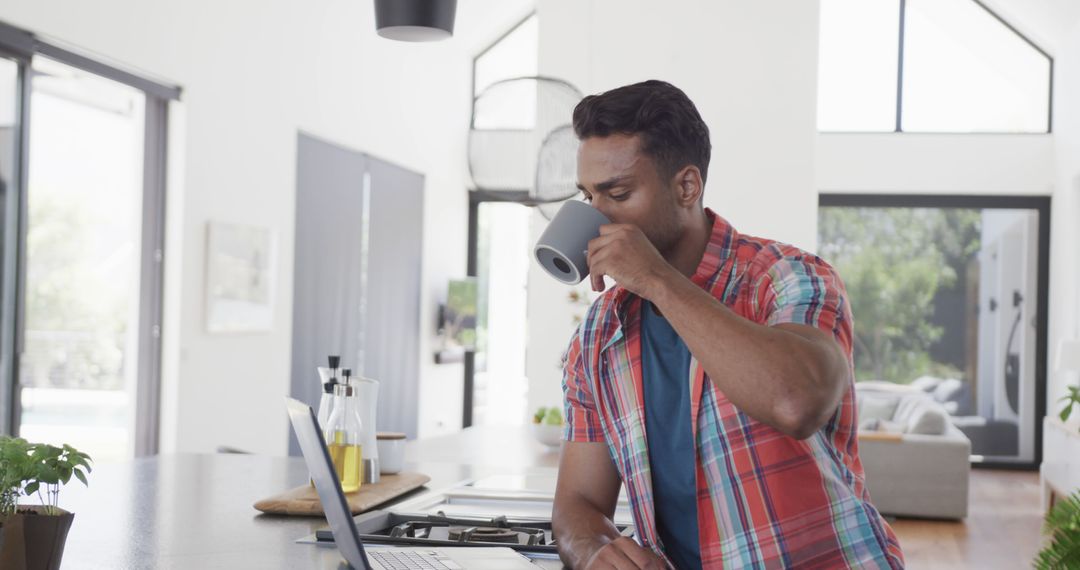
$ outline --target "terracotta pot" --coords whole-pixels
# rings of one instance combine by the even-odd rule
[[[18,511],[33,511],[33,513],[20,512],[0,518],[0,568],[24,568],[28,570],[59,570],[67,535],[72,524],[74,515],[61,509],[59,515],[45,515],[43,507],[35,505],[18,507]]]

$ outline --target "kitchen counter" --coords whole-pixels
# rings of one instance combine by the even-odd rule
[[[76,513],[63,558],[63,569],[174,568],[180,569],[257,568],[263,569],[338,568],[342,561],[335,548],[294,542],[325,526],[325,519],[260,514],[251,506],[257,500],[300,485],[309,479],[303,459],[235,454],[180,454],[138,459],[131,462],[100,465],[91,472],[89,489],[74,481],[60,493],[60,506]],[[503,475],[541,475],[550,479],[558,455],[531,439],[527,429],[469,429],[459,434],[408,443],[406,451],[406,470],[428,474],[432,479],[426,489],[435,490],[464,480]],[[561,568],[556,561],[543,561],[540,567]],[[399,499],[416,498],[424,489]]]

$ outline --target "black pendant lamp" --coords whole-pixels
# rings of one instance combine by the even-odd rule
[[[452,36],[457,0],[375,0],[375,11],[377,32],[382,37],[399,41],[420,42],[443,40]]]

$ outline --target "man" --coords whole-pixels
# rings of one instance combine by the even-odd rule
[[[594,303],[567,349],[564,374],[567,425],[552,518],[562,560],[573,568],[838,568],[902,568],[904,558],[893,532],[871,504],[858,455],[851,351],[852,319],[843,284],[834,270],[818,257],[787,245],[741,234],[701,203],[711,151],[708,129],[692,102],[676,86],[651,80],[585,98],[573,112],[574,127],[579,139],[578,178],[583,197],[612,221],[587,248],[593,290],[604,291],[604,275],[617,283]],[[611,520],[623,482],[632,506],[638,541],[620,537]]]

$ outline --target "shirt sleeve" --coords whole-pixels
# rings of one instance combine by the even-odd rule
[[[845,288],[837,272],[819,257],[808,253],[781,255],[764,270],[755,281],[754,296],[757,302],[761,322],[769,326],[786,323],[808,325],[829,333],[839,342],[849,360],[852,354],[852,319]]]
[[[604,441],[602,425],[588,381],[581,348],[580,335],[575,333],[563,357],[563,387],[565,415],[564,440],[574,442],[597,442]]]

